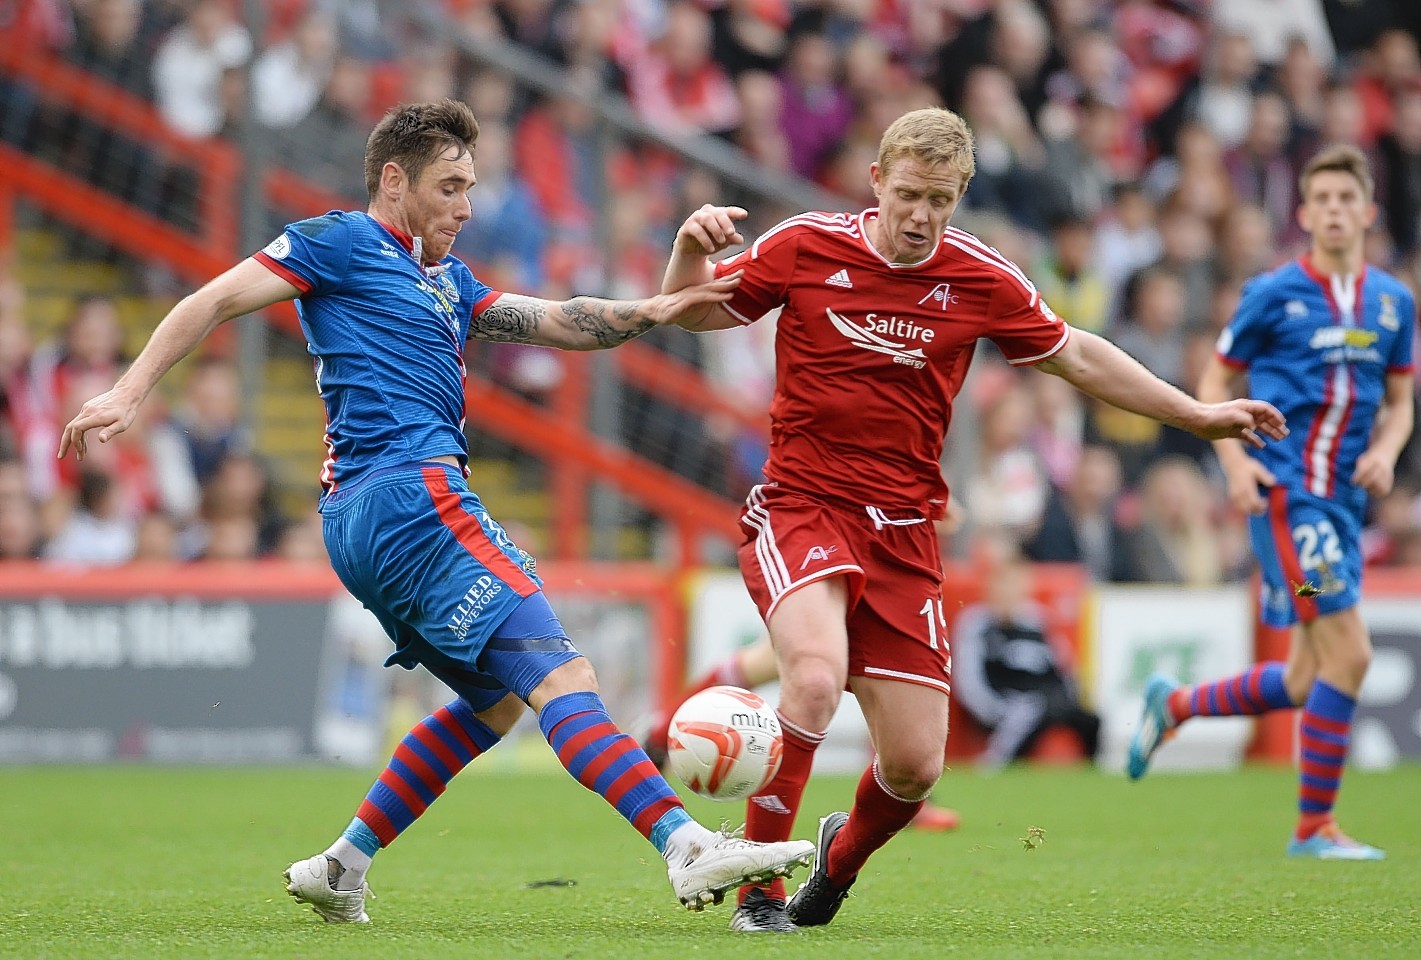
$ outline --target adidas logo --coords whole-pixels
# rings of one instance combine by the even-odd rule
[[[853,288],[853,284],[848,274],[846,269],[840,269],[830,277],[826,278],[825,283],[847,289]]]
[[[773,814],[788,815],[792,812],[777,795],[753,796],[750,801],[765,810]]]

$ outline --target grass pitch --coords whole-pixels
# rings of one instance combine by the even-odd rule
[[[1019,769],[991,778],[950,771],[937,794],[964,814],[960,831],[934,835],[906,831],[871,861],[834,924],[790,937],[755,937],[728,932],[729,905],[692,915],[677,908],[656,853],[597,799],[563,776],[465,773],[414,829],[378,858],[370,880],[378,896],[367,927],[328,926],[286,898],[278,874],[289,861],[319,851],[348,820],[369,782],[369,773],[324,769],[170,769],[138,767],[0,769],[0,958],[576,958],[985,958],[1421,958],[1421,766],[1383,774],[1348,773],[1338,814],[1350,833],[1386,848],[1391,858],[1378,864],[1286,860],[1282,854],[1293,817],[1294,774],[1258,768],[1231,775],[1158,775],[1137,784],[1086,770]],[[811,785],[799,834],[812,837],[816,816],[851,802],[854,780],[837,777]],[[703,823],[744,815],[741,807],[692,800]]]

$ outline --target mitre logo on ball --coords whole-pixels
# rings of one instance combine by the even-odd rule
[[[673,771],[693,791],[710,799],[726,801],[743,799],[761,790],[777,773],[782,759],[783,737],[779,720],[773,708],[760,696],[750,691],[731,686],[715,686],[691,696],[676,711],[671,721],[668,736],[668,758]]]

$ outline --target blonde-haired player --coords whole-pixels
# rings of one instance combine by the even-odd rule
[[[1284,420],[1271,405],[1247,399],[1204,405],[1157,378],[1109,342],[1061,322],[1020,269],[974,236],[949,225],[974,171],[972,135],[958,114],[930,107],[907,113],[891,124],[867,173],[879,206],[856,214],[810,212],[784,220],[740,253],[714,264],[709,257],[744,241],[735,226],[746,210],[705,205],[679,228],[662,287],[667,293],[739,270],[744,276],[734,295],[688,329],[709,330],[748,324],[779,306],[768,482],[752,488],[741,517],[740,568],[769,630],[782,683],[778,709],[786,737],[779,775],[749,804],[747,837],[789,837],[815,753],[846,685],[858,697],[877,755],[861,778],[851,811],[822,818],[814,873],[789,903],[782,883],[743,889],[732,929],[786,932],[831,921],[867,859],[913,819],[941,774],[948,725],[949,657],[942,608],[942,569],[932,521],[942,516],[949,497],[939,464],[952,409],[978,338],[990,338],[1013,365],[1039,367],[1106,401],[1208,437],[1285,436]]]

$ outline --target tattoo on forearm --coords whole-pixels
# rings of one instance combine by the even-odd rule
[[[493,342],[538,343],[571,346],[575,349],[612,347],[639,336],[657,324],[645,311],[645,301],[612,301],[596,298],[578,297],[561,304],[524,296],[504,295],[486,310],[471,319],[468,338]],[[570,345],[554,330],[543,326],[550,310],[561,309],[571,329],[587,339],[585,343]]]
[[[513,296],[504,296],[480,314],[472,318],[467,337],[486,341],[524,343],[530,342],[546,309],[545,302]]]
[[[579,297],[566,302],[562,308],[576,329],[590,338],[600,347],[611,347],[640,336],[655,325],[655,321],[641,312],[643,304],[639,301],[631,302],[617,302]]]

